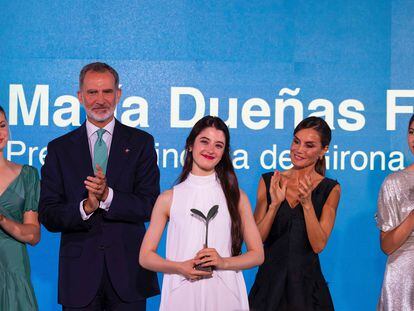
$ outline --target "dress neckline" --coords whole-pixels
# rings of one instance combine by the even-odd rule
[[[11,186],[15,184],[22,174],[23,170],[26,165],[22,165],[22,166],[19,173],[8,185],[0,195],[1,198],[11,187]]]
[[[216,173],[215,172],[211,174],[206,176],[193,175],[195,174],[189,173],[189,174],[186,180],[188,182],[192,185],[198,187],[204,187],[210,185],[216,184],[218,181]]]
[[[285,200],[290,210],[294,210],[301,204],[299,200],[298,203],[294,206],[292,207],[288,200],[285,197]],[[319,188],[318,187],[328,178],[324,177],[323,177],[321,181],[313,188],[311,192],[311,196],[312,196],[315,190]]]

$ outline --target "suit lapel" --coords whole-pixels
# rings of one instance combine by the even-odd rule
[[[68,148],[68,153],[72,153],[71,157],[76,164],[73,169],[77,171],[80,178],[82,180],[86,179],[87,176],[93,176],[94,172],[93,171],[93,167],[91,158],[90,153],[88,140],[86,128],[86,124],[84,122],[81,127],[74,131],[72,137],[72,141],[75,147],[73,148]]]
[[[129,156],[128,141],[129,137],[129,133],[125,130],[123,125],[117,120],[115,120],[115,125],[112,139],[108,161],[106,178],[109,186],[113,186],[117,179],[117,178],[122,171],[124,166],[127,162]]]

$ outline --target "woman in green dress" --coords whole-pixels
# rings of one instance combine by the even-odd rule
[[[22,166],[9,161],[4,156],[4,151],[6,147],[9,136],[9,129],[7,120],[3,109],[0,105],[0,310],[27,311],[38,310],[37,304],[30,278],[30,267],[29,260],[26,248],[26,243],[34,245],[40,241],[40,226],[38,220],[39,179],[37,170],[31,166],[25,165]]]

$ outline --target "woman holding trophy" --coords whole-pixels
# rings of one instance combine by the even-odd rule
[[[186,140],[186,154],[183,169],[179,178],[179,184],[161,194],[156,202],[152,215],[150,225],[143,241],[140,252],[140,264],[147,269],[164,273],[160,310],[249,310],[246,288],[241,270],[250,268],[263,263],[264,257],[261,239],[253,217],[247,196],[238,188],[238,183],[230,157],[230,138],[228,128],[219,117],[206,116],[196,123]],[[158,255],[156,249],[168,220],[169,224],[167,232],[166,259]],[[246,241],[247,253],[241,254],[242,240]]]

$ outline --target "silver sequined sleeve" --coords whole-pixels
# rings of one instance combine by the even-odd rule
[[[414,310],[414,271],[412,267],[414,266],[414,235],[413,231],[400,247],[388,256],[384,276],[381,292],[377,307],[377,311]],[[414,171],[409,171],[405,170],[390,175],[385,180],[381,188],[378,199],[378,203],[377,224],[379,229],[385,232],[394,229],[403,222],[414,208]]]
[[[377,226],[380,230],[385,232],[393,229],[399,225],[409,214],[414,208],[414,192],[414,173],[402,171],[390,175],[385,179],[381,187],[378,198],[377,211]]]

